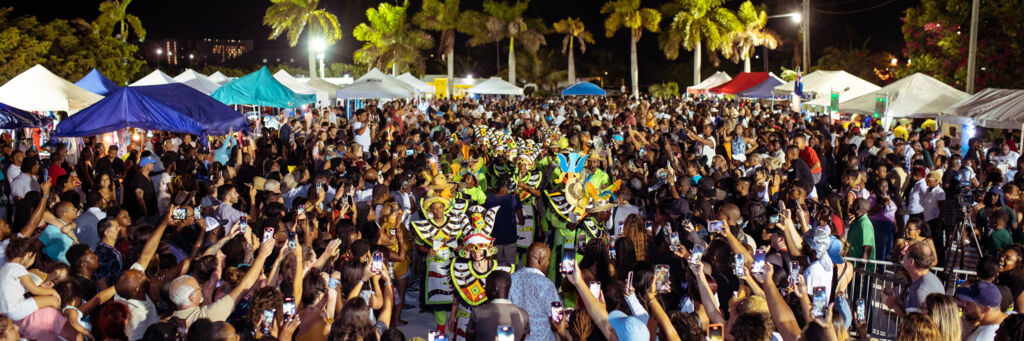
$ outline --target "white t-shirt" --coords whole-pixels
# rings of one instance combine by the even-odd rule
[[[977,327],[972,333],[965,338],[965,341],[990,341],[994,340],[997,331],[1000,325],[996,324],[994,325],[985,325]]]
[[[815,287],[824,287],[826,296],[830,298],[829,301],[831,300],[832,273],[833,269],[832,267],[826,268],[820,260],[812,263],[805,269],[803,273],[808,293],[813,300],[813,291]]]
[[[715,148],[717,144],[713,136],[706,136],[701,135],[701,137],[707,139],[711,141],[711,145],[709,146],[702,143],[702,155],[706,156],[707,158],[706,162],[708,166],[711,166],[713,157],[716,155]]]
[[[27,291],[20,281],[20,277],[29,274],[26,268],[19,263],[11,262],[7,262],[0,270],[0,313],[6,315],[10,315],[12,308],[20,304],[21,302],[26,300],[25,295]]]
[[[11,186],[11,198],[23,198],[28,192],[33,191],[40,191],[40,186],[37,180],[33,177],[25,173],[22,173],[12,181]]]
[[[371,129],[367,128],[362,134],[355,133],[366,124],[355,120],[352,124],[352,128],[354,137],[354,141],[363,147],[363,152],[367,154],[370,150],[371,140]]]
[[[7,168],[6,173],[6,177],[9,182],[13,182],[14,179],[22,173],[20,166],[14,165],[12,164]]]

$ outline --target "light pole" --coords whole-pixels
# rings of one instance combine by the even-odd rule
[[[323,65],[324,53],[327,47],[326,41],[320,37],[314,37],[309,42],[309,72],[310,78],[314,78],[316,75],[316,68],[314,56],[320,59],[320,77],[324,78],[324,72]]]
[[[802,21],[803,29],[803,39],[802,62],[802,72],[807,72],[810,58],[809,32],[810,24],[810,0],[803,0],[803,11],[804,20]]]
[[[157,57],[158,55],[157,59],[158,65],[158,69],[160,68],[160,64],[162,56],[162,51],[163,50],[158,48],[156,51]]]
[[[980,2],[979,0],[973,0],[972,4],[971,19],[970,24],[971,24],[969,40],[969,52],[967,64],[967,70],[966,91],[969,95],[974,93],[974,84],[977,65],[976,66],[977,43],[978,21]]]
[[[803,19],[803,15],[799,12],[792,12],[792,13],[773,15],[766,17],[766,19],[783,18],[787,17],[791,18],[792,22],[797,24],[801,23]],[[762,46],[763,48],[764,56],[765,72],[769,72],[768,51],[766,46]]]

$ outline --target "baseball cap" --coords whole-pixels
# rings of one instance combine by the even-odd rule
[[[970,286],[960,287],[955,290],[955,298],[963,301],[970,302],[989,307],[1000,307],[1001,301],[1001,294],[998,288],[991,282],[977,281]]]
[[[141,168],[147,165],[154,164],[155,162],[156,161],[149,157],[145,157],[147,158],[141,158],[138,163],[138,167]]]

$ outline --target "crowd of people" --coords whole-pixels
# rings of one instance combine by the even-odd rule
[[[0,340],[402,340],[422,337],[431,340],[842,340],[883,336],[900,340],[1024,340],[1024,279],[1024,172],[1024,163],[1012,138],[974,138],[964,147],[956,127],[937,132],[934,125],[902,121],[890,130],[871,120],[843,121],[763,103],[711,98],[522,98],[368,101],[359,108],[320,108],[301,113],[268,112],[248,131],[208,138],[155,131],[112,145],[109,136],[50,141],[38,148],[4,136],[0,188]],[[403,314],[431,314],[435,323],[428,335],[403,335]],[[851,285],[857,277],[879,279],[883,286]],[[882,322],[899,323],[890,334],[876,329]]]

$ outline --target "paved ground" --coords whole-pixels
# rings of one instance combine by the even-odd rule
[[[406,309],[402,312],[401,319],[409,323],[398,328],[405,334],[406,338],[410,340],[415,337],[426,338],[428,332],[437,328],[432,313],[419,313],[419,306],[411,309]],[[409,303],[417,305],[417,298],[420,293],[409,291],[405,300]]]

